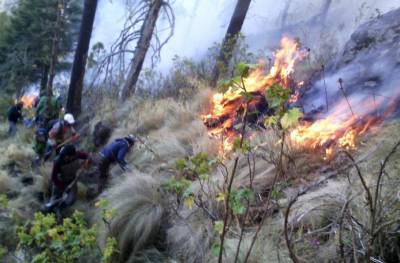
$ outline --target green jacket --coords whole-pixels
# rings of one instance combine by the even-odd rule
[[[47,96],[42,96],[39,101],[36,112],[37,116],[41,116],[49,120],[54,119],[58,119],[62,106],[58,99],[53,96],[51,99],[50,108],[49,112],[47,109],[48,105],[47,104],[48,99]]]
[[[37,155],[41,156],[45,153],[46,149],[46,143],[38,142],[36,139],[34,142],[33,149]]]

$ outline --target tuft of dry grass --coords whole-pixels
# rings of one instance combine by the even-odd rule
[[[120,253],[114,262],[130,262],[135,259],[139,252],[149,248],[156,247],[157,243],[161,241],[159,235],[163,224],[165,224],[165,211],[164,198],[159,190],[160,182],[155,180],[148,176],[128,176],[119,183],[115,185],[101,196],[109,201],[109,209],[116,209],[116,214],[108,227],[103,230],[103,236],[99,238],[104,241],[106,236],[116,237]],[[96,217],[101,223],[101,210]]]
[[[0,194],[6,194],[7,192],[10,188],[10,179],[6,172],[4,171],[0,171]]]

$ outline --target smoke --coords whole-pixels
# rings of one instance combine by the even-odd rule
[[[237,0],[197,0],[189,1],[177,0],[172,2],[176,18],[176,24],[174,36],[164,48],[161,54],[161,61],[156,68],[165,73],[171,66],[173,57],[177,55],[194,59],[201,59],[206,53],[208,48],[215,42],[220,42],[223,38]],[[250,49],[254,51],[276,46],[282,33],[296,34],[308,46],[312,48],[316,47],[315,41],[317,37],[311,28],[318,28],[318,25],[307,23],[310,19],[319,14],[325,0],[293,0],[288,11],[287,24],[289,28],[281,30],[279,22],[285,5],[285,1],[264,0],[260,1],[253,0],[243,28],[243,33],[247,36]],[[343,44],[358,25],[371,17],[378,15],[396,7],[400,6],[399,1],[386,0],[378,1],[369,0],[363,1],[355,0],[347,1],[333,1],[327,15],[325,32],[333,32],[339,44]],[[101,41],[108,48],[117,37],[122,28],[126,11],[125,0],[100,1],[96,18],[92,44]],[[294,31],[289,25],[303,25]],[[146,66],[150,65],[148,60]],[[159,23],[163,23],[162,18]]]
[[[325,94],[325,88],[327,92],[328,102],[334,113],[338,107],[346,108],[349,115],[351,106],[356,114],[361,115],[369,114],[373,111],[383,112],[387,108],[398,103],[400,87],[400,45],[397,40],[400,36],[398,29],[400,28],[400,23],[397,18],[400,14],[400,9],[390,12],[360,26],[354,33],[344,47],[338,59],[332,65],[325,76],[321,77],[310,90],[305,103],[306,112],[314,109],[326,107]],[[345,107],[339,103],[335,105],[337,101],[342,101],[347,98],[349,102]],[[340,78],[342,81],[343,92],[338,81]]]

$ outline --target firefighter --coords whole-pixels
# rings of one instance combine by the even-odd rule
[[[76,142],[80,137],[79,132],[78,134],[74,128],[75,120],[72,114],[68,113],[64,115],[63,120],[59,120],[53,125],[48,134],[48,138],[45,156],[43,158],[48,161],[54,150],[57,154],[59,150],[64,144]]]
[[[61,150],[59,154],[54,161],[51,176],[52,195],[49,201],[45,206],[45,211],[48,212],[54,211],[59,216],[63,208],[71,206],[76,200],[77,192],[77,178],[78,171],[84,164],[83,160],[88,160],[89,155],[85,152],[77,151],[73,145],[65,145]]]
[[[22,112],[23,104],[24,103],[20,102],[15,105],[12,106],[9,110],[7,114],[7,116],[9,123],[9,127],[8,134],[9,136],[13,136],[16,134],[17,130],[17,125],[18,121],[22,120]]]
[[[109,173],[110,166],[114,164],[118,164],[124,172],[130,170],[125,159],[126,154],[130,151],[136,140],[134,135],[129,135],[123,138],[120,138],[102,148],[100,152],[96,154],[93,161],[96,166],[96,176],[98,180],[98,186],[96,194],[100,194],[103,191],[107,184]]]

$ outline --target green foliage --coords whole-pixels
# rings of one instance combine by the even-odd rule
[[[109,203],[107,199],[101,198],[100,200],[95,203],[95,207],[98,208],[102,209],[102,215],[103,221],[108,222],[110,222],[115,215],[117,211],[115,208],[108,209],[109,205]]]
[[[250,141],[251,140],[244,139],[242,145],[241,144],[241,138],[235,138],[233,142],[233,150],[235,151],[240,150],[244,153],[246,153],[250,151],[251,150]]]
[[[72,50],[74,41],[77,34],[81,15],[81,3],[77,0],[66,0],[63,19],[60,28],[55,27],[57,18],[58,0],[20,0],[12,12],[0,35],[0,87],[7,88],[9,92],[16,88],[21,88],[23,85],[43,79],[47,75],[51,59],[51,51],[52,43],[55,33],[58,32],[60,39],[58,54],[59,66],[58,71],[62,70],[68,65],[67,60],[67,56]]]
[[[216,221],[214,224],[214,230],[219,234],[221,234],[223,232],[223,228],[224,224],[223,221]]]
[[[219,91],[223,93],[225,93],[228,89],[237,90],[242,90],[243,92],[242,96],[247,96],[245,97],[250,101],[251,97],[247,97],[251,95],[246,92],[246,89],[243,83],[243,79],[247,77],[248,77],[249,74],[251,69],[255,66],[251,64],[242,63],[238,63],[235,68],[235,76],[231,78],[219,80],[218,85]]]
[[[210,170],[212,165],[215,164],[215,160],[209,157],[210,156],[206,153],[201,152],[190,158],[186,160],[187,159],[181,159],[176,162],[176,169],[181,172],[192,177],[198,178],[209,173]]]
[[[107,263],[110,262],[111,262],[112,256],[115,254],[117,246],[117,242],[115,238],[108,237],[106,241],[106,244],[103,250],[102,256],[103,262]]]
[[[0,209],[7,209],[8,207],[8,200],[6,195],[0,195]]]
[[[54,214],[44,215],[41,213],[36,213],[33,221],[17,229],[19,240],[18,246],[28,255],[33,252],[36,252],[31,257],[31,262],[45,262],[64,263],[75,262],[84,257],[91,256],[99,259],[102,251],[98,251],[96,242],[97,230],[95,226],[89,228],[83,217],[82,212],[75,211],[71,218],[65,218],[61,225],[57,225]],[[115,246],[115,240],[107,240],[107,245],[103,252],[103,262],[107,262]],[[101,260],[96,261],[101,263]]]
[[[285,88],[284,87],[280,85],[275,83],[267,89],[265,93],[265,97],[268,103],[270,108],[279,108],[283,106],[285,102],[289,101],[290,95],[290,90]]]
[[[7,14],[6,12],[0,12],[0,39],[3,36],[5,31],[9,25],[10,19],[10,18]]]
[[[217,243],[213,243],[211,249],[212,255],[217,256],[219,255],[219,252],[221,248],[221,246],[220,242],[215,242]]]
[[[237,215],[242,214],[246,211],[246,206],[243,202],[246,200],[250,200],[252,196],[252,192],[249,188],[245,188],[243,189],[233,189],[231,190],[230,199],[230,206],[233,212],[233,214]]]
[[[1,260],[5,257],[8,252],[7,248],[0,246],[0,260]]]
[[[275,110],[275,115],[269,116],[263,121],[266,126],[274,126],[279,124],[285,130],[297,124],[299,120],[304,114],[297,108],[286,109],[285,105],[290,98],[291,92],[290,90],[276,83],[267,89],[265,93],[265,97],[268,103],[269,107],[274,108]]]
[[[101,42],[96,42],[92,47],[92,49],[88,57],[88,59],[87,64],[88,68],[92,68],[96,66],[104,56],[106,52],[105,49],[104,44]]]
[[[183,178],[181,179],[176,179],[175,177],[171,177],[164,185],[164,186],[166,190],[174,193],[179,196],[182,196],[188,189],[191,185],[191,181],[188,180]]]
[[[204,182],[204,181],[208,180],[208,174],[210,171],[211,167],[215,164],[215,160],[211,159],[207,153],[203,153],[201,152],[190,158],[186,159],[181,159],[176,162],[176,168],[181,174],[182,179],[177,179],[173,177],[166,182],[164,186],[167,190],[177,195],[178,200],[183,199],[185,205],[190,209],[192,208],[195,202],[195,197],[193,193],[190,188],[193,182],[185,178],[196,179]]]
[[[285,112],[280,122],[283,129],[287,129],[292,126],[297,124],[299,120],[303,115],[303,113],[297,108],[292,108]]]

